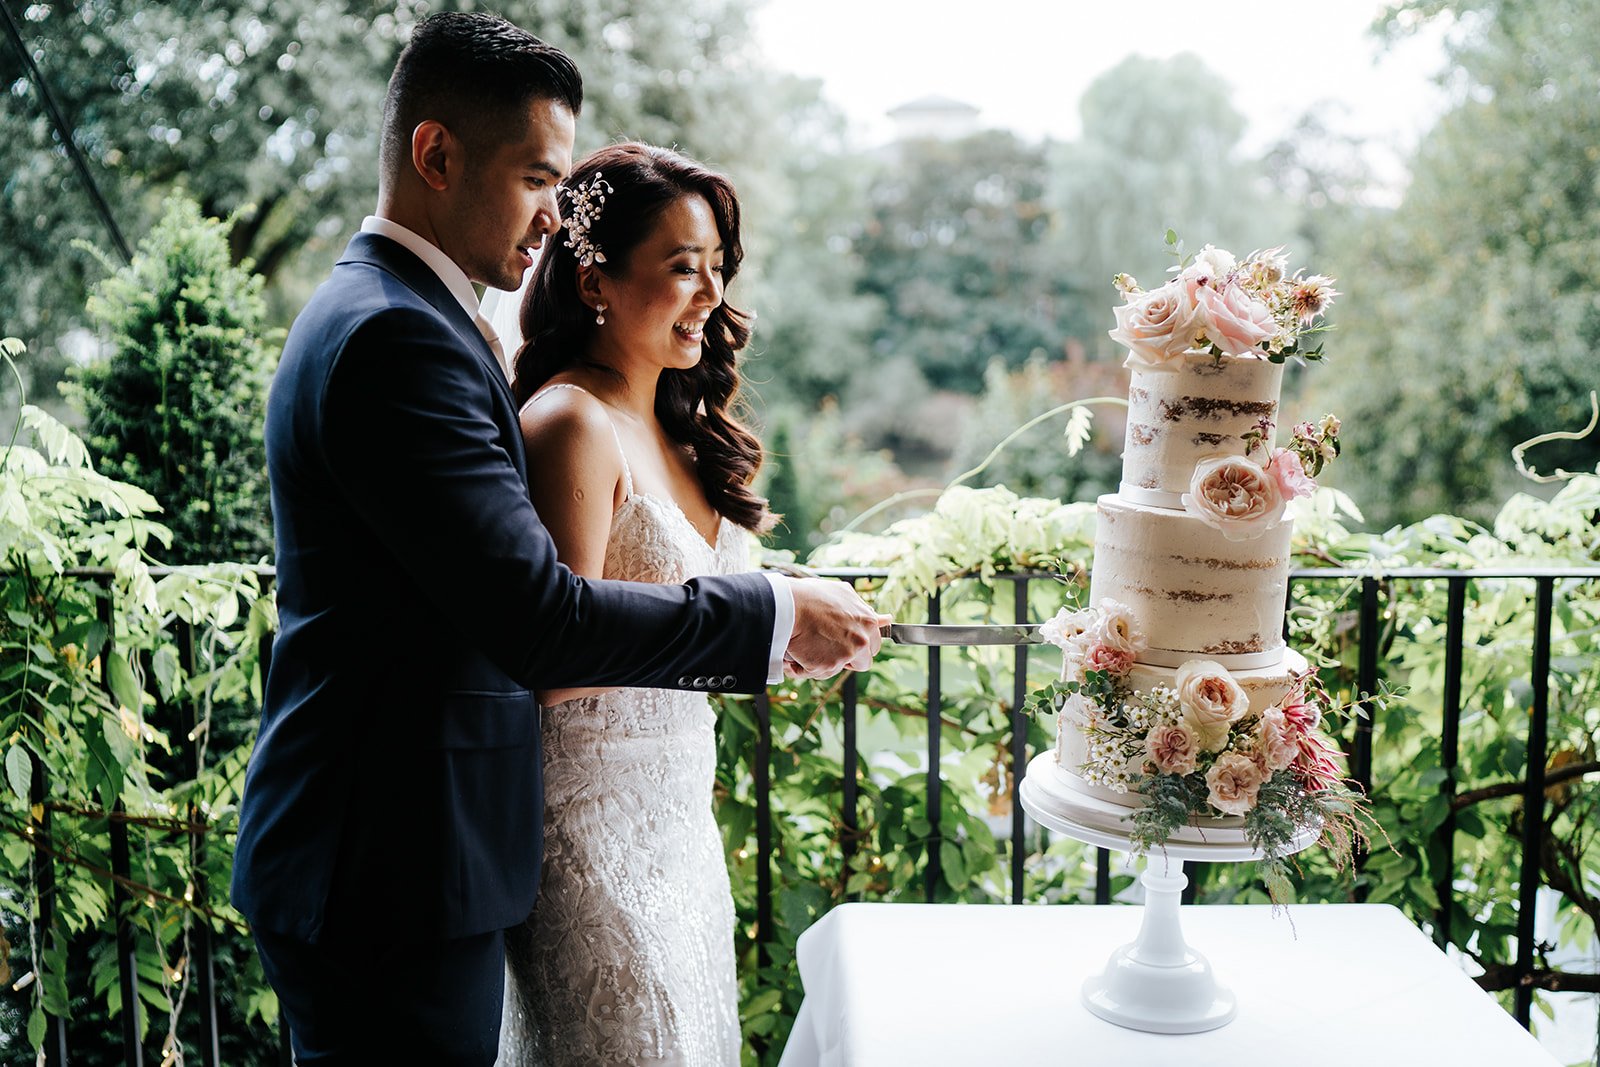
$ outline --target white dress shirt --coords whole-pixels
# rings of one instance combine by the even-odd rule
[[[433,243],[394,221],[374,215],[363,219],[360,232],[377,234],[394,241],[413,253],[438,276],[494,348],[493,332],[480,312],[480,300],[465,272]],[[767,684],[777,684],[783,680],[784,655],[793,633],[795,618],[793,594],[786,577],[772,572],[761,572],[772,587],[775,605],[773,635],[769,650]],[[505,359],[503,352],[497,352],[503,367]]]

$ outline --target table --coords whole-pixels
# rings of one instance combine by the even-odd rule
[[[1104,966],[1110,952],[1136,936],[1143,908],[1123,905],[940,905],[847,903],[832,910],[799,938],[798,961],[806,995],[780,1067],[874,1067],[1000,1064],[1172,1064],[1230,1067],[1251,1063],[1377,1067],[1414,1064],[1447,1067],[1549,1067],[1557,1061],[1396,909],[1387,905],[1294,905],[1274,918],[1268,905],[1185,906],[1184,933],[1238,997],[1238,1017],[1223,1029],[1188,1035],[1151,1034],[1118,1027],[1093,1016],[1080,1001],[1081,982]]]

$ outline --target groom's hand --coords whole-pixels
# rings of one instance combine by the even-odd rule
[[[828,678],[846,669],[861,671],[868,669],[881,644],[884,629],[893,617],[874,612],[848,584],[837,579],[791,579],[795,608],[795,625],[785,656],[789,674],[804,678]]]

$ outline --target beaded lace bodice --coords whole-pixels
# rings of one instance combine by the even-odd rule
[[[704,693],[626,688],[546,708],[543,720],[545,811],[544,878],[530,923],[508,935],[508,994],[500,1063],[508,1067],[601,1063],[737,1067],[740,1041],[733,941],[735,918],[722,842],[712,809],[715,760],[714,716]],[[664,584],[749,569],[747,533],[724,518],[713,543],[708,543],[674,502],[636,491],[623,453],[624,498],[613,514],[603,576]]]

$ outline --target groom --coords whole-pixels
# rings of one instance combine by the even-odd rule
[[[542,837],[539,713],[529,689],[603,685],[755,692],[791,671],[817,677],[868,666],[882,622],[843,583],[749,574],[664,586],[582,581],[561,565],[530,501],[517,413],[471,281],[513,290],[559,221],[555,184],[569,171],[582,87],[568,56],[493,16],[453,13],[423,20],[398,61],[385,101],[379,205],[292,327],[268,404],[266,434],[276,536],[279,628],[240,815],[232,896],[252,927],[300,1064],[492,1064],[501,1010],[503,931],[528,916],[537,891]]]

